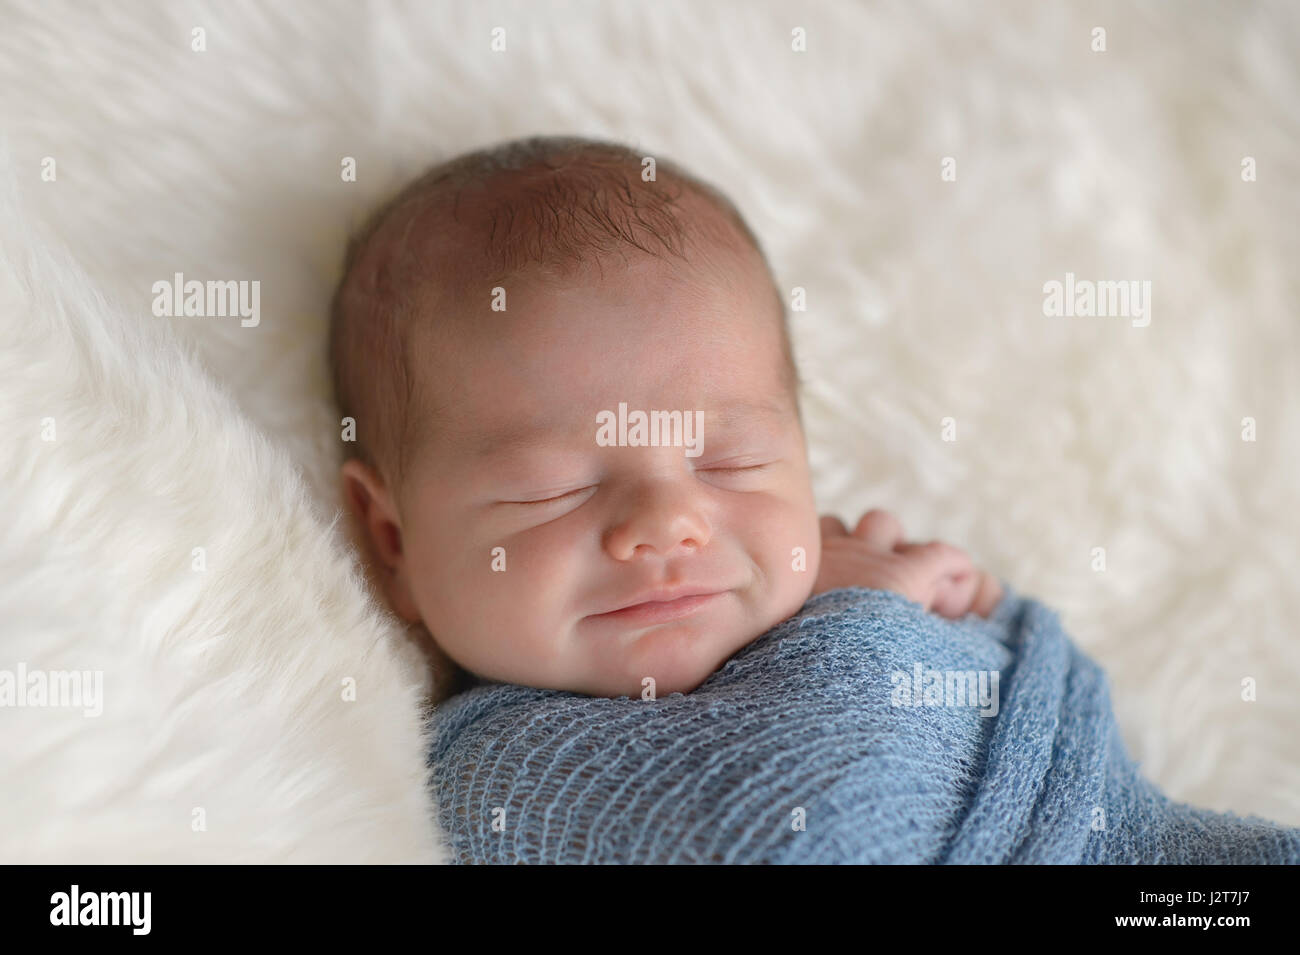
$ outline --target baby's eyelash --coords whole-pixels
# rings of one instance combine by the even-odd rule
[[[532,501],[508,501],[504,503],[526,506],[557,502],[590,489],[590,486],[582,488],[554,497]]]
[[[739,472],[742,471],[753,471],[762,470],[770,465],[769,464],[762,464],[739,467],[714,467],[703,469],[709,471]]]

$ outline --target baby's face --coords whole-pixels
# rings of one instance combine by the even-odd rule
[[[794,398],[783,383],[779,314],[761,271],[737,265],[731,286],[659,260],[639,258],[588,282],[563,288],[518,279],[508,285],[507,309],[458,320],[424,363],[414,407],[427,406],[428,388],[440,409],[431,435],[419,441],[400,497],[401,556],[393,586],[398,613],[423,622],[441,648],[462,666],[487,679],[603,696],[639,695],[645,678],[653,678],[657,695],[691,691],[741,647],[801,609],[819,572],[820,536],[805,447]],[[618,414],[620,402],[631,412],[677,411],[693,422],[703,413],[699,447],[606,445],[598,440],[598,413]],[[710,595],[616,612],[622,607],[680,592]]]

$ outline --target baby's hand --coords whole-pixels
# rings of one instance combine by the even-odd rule
[[[812,593],[816,594],[844,587],[862,587],[896,592],[945,617],[958,618],[972,612],[987,618],[1004,594],[997,578],[975,567],[968,556],[960,549],[938,541],[921,544],[904,542],[902,525],[890,512],[874,509],[863,515],[852,535],[837,517],[827,515],[821,518],[822,550],[820,569]]]

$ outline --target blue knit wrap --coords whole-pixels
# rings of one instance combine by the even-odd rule
[[[1300,863],[1300,829],[1174,803],[1140,775],[1120,740],[1103,671],[1071,642],[1054,611],[1003,584],[1007,594],[989,619],[947,620],[892,592],[854,588],[825,592],[741,650],[692,692],[650,700],[602,697],[484,682],[442,703],[431,717],[434,796],[454,863]],[[976,688],[994,691],[981,702]]]

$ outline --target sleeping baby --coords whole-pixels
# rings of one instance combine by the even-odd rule
[[[386,204],[353,239],[332,308],[330,354],[339,409],[356,424],[342,469],[344,494],[374,586],[392,611],[425,635],[437,678],[431,731],[435,794],[455,862],[1262,861],[1300,858],[1297,831],[1172,804],[1135,774],[1118,740],[1101,672],[1073,646],[1050,610],[1020,596],[948,543],[909,541],[891,513],[872,509],[852,528],[816,513],[784,298],[756,238],[724,195],[679,167],[607,142],[540,136],[468,154],[435,166]],[[1049,735],[1078,732],[1066,756],[1093,762],[1060,767]],[[1044,706],[1044,686],[1063,694],[1035,738],[1032,708]],[[1155,804],[1168,811],[1169,839],[1150,825]],[[1066,787],[1048,804],[1015,793],[1040,793]],[[1188,811],[1206,838],[1187,843]]]

